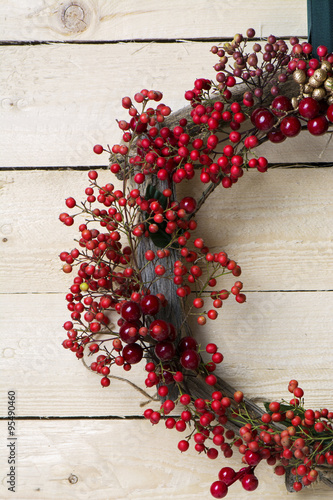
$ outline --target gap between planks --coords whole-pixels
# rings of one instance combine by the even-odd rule
[[[106,165],[74,166],[56,166],[58,167],[50,166],[40,166],[37,168],[33,166],[17,166],[6,167],[8,166],[0,167],[0,172],[13,171],[35,171],[39,171],[37,170],[46,171],[50,170],[55,171],[88,171],[92,169],[97,170],[108,170],[110,165]],[[282,163],[276,164],[277,163],[272,164],[268,163],[268,169],[274,169],[285,168],[289,169],[300,168],[329,168],[333,167],[333,162],[310,162],[306,163],[304,162],[296,164],[292,163],[280,162]]]

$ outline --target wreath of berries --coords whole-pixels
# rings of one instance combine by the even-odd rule
[[[195,451],[215,460],[222,454],[226,458],[231,457],[235,448],[240,452],[243,467],[238,471],[224,465],[210,489],[213,498],[224,498],[232,484],[239,480],[246,491],[254,491],[259,485],[254,471],[262,460],[273,466],[276,475],[285,475],[288,490],[298,491],[325,475],[325,469],[333,466],[333,412],[325,408],[315,411],[304,407],[303,391],[295,379],[289,382],[290,401],[271,401],[260,408],[223,382],[214,372],[224,357],[214,342],[201,347],[191,332],[187,319],[195,315],[199,326],[216,319],[224,302],[231,296],[241,305],[246,299],[240,277],[241,267],[223,251],[212,253],[201,237],[192,236],[197,227],[196,214],[215,189],[231,188],[250,168],[266,173],[269,165],[266,157],[256,155],[256,148],[264,142],[280,143],[299,134],[304,129],[314,136],[331,133],[333,118],[333,57],[324,46],[318,46],[314,56],[312,46],[293,37],[287,42],[272,35],[265,42],[256,41],[254,29],[248,29],[245,37],[237,33],[232,42],[210,48],[219,60],[215,63],[216,81],[201,78],[195,79],[194,88],[185,92],[185,98],[191,105],[183,111],[172,114],[170,107],[162,103],[162,92],[144,89],[133,97],[122,98],[123,107],[130,117],[117,122],[122,132],[122,142],[111,147],[95,146],[93,151],[98,155],[105,151],[110,155],[110,171],[123,181],[122,190],[116,189],[113,184],[99,185],[97,170],[90,171],[84,201],[78,204],[72,196],[66,199],[67,208],[77,211],[73,216],[63,212],[59,218],[66,226],[72,226],[76,217],[83,216],[77,248],[60,254],[64,273],[77,272],[65,301],[72,317],[63,324],[67,334],[62,346],[71,351],[99,376],[102,387],[109,387],[117,365],[127,372],[133,365],[143,361],[147,375],[146,388],[156,387],[157,395],[149,399],[161,401],[158,409],[145,409],[144,416],[154,425],[163,420],[167,429],[175,429],[185,435],[177,444],[180,452],[186,452],[193,441]],[[204,188],[197,200],[192,195],[177,199],[176,186],[199,175]],[[228,288],[221,288],[227,280],[228,274],[232,281]]]

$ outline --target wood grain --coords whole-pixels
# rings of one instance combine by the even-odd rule
[[[333,168],[306,168],[302,169],[274,169],[265,174],[249,171],[229,190],[219,187],[213,194],[208,204],[204,204],[198,215],[198,231],[213,251],[224,250],[241,264],[243,272],[242,277],[246,290],[331,290],[333,278],[332,224],[333,208],[330,194],[333,187]],[[74,196],[78,202],[84,199],[84,190],[88,183],[87,171],[2,171],[0,178],[0,195],[3,217],[0,227],[0,272],[3,277],[0,287],[1,293],[20,293],[65,292],[73,277],[61,273],[61,262],[58,257],[61,251],[70,250],[76,246],[74,239],[78,237],[77,227],[82,221],[69,228],[63,225],[58,219],[60,213],[68,210],[64,202],[68,196]],[[191,194],[197,195],[203,185],[198,181],[179,185],[179,196]],[[109,171],[101,170],[99,176],[101,186],[111,180],[118,189],[122,186]]]
[[[245,3],[241,0],[225,0],[221,6],[220,0],[202,0],[193,4],[173,0],[157,3],[150,0],[142,0],[139,5],[135,0],[118,1],[112,0],[79,0],[73,1],[47,0],[22,0],[15,6],[8,0],[2,0],[0,7],[0,25],[1,39],[5,41],[66,41],[70,40],[81,41],[115,41],[139,39],[162,39],[193,38],[197,39],[227,37],[233,37],[235,33],[235,14],[239,20],[237,29],[245,32],[247,28],[254,27],[260,36],[267,36],[273,33],[279,36],[300,35],[305,36],[307,32],[306,0],[281,0],[276,4],[264,3],[259,0],[252,0]],[[288,16],[284,15],[288,8]]]
[[[192,448],[182,455],[178,450],[176,445],[183,435],[165,429],[162,424],[152,427],[150,423],[136,420],[116,421],[102,421],[91,420],[87,421],[18,421],[19,437],[18,447],[19,461],[19,473],[16,493],[8,492],[5,484],[6,464],[1,456],[1,476],[0,499],[30,500],[38,498],[45,500],[77,500],[88,499],[96,496],[101,500],[145,500],[151,497],[157,500],[173,499],[180,500],[198,499],[211,500],[209,489],[225,460],[210,461],[205,455],[199,456]],[[283,478],[275,476],[268,465],[262,463],[258,466],[259,486],[255,493],[256,500],[288,500],[291,496],[285,491]],[[321,484],[311,486],[297,495],[298,500],[328,500],[331,491]],[[232,486],[228,493],[228,500],[248,500],[248,493],[237,483]],[[226,462],[228,466],[240,468],[240,457],[238,453]],[[3,437],[6,431],[6,422],[0,422],[0,432]],[[77,479],[77,483],[71,484],[68,478]]]

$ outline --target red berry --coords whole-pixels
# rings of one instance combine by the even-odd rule
[[[273,143],[279,143],[283,142],[286,138],[286,137],[282,132],[281,130],[277,128],[273,128],[273,129],[269,131],[268,135],[268,139]]]
[[[308,121],[307,126],[308,129],[311,134],[317,136],[325,134],[328,128],[329,123],[328,122],[325,116],[321,115],[320,115]]]
[[[127,344],[123,349],[123,356],[126,362],[130,364],[135,364],[141,361],[141,360],[143,356],[143,350],[141,346],[138,344],[134,343],[132,344]]]
[[[266,131],[272,128],[275,122],[274,115],[267,109],[264,108],[255,114],[254,121],[254,123],[258,130]]]
[[[258,480],[254,474],[247,474],[243,477],[242,481],[242,485],[243,487],[246,491],[254,491],[258,486]]]
[[[155,353],[158,358],[162,361],[168,361],[172,359],[174,357],[175,353],[175,348],[173,343],[169,342],[165,341],[167,342],[158,342],[155,347]]]
[[[243,401],[244,395],[242,391],[236,391],[234,394],[234,399],[236,403],[239,403]]]
[[[289,111],[293,109],[290,99],[285,96],[281,95],[276,97],[273,101],[271,105],[272,113],[277,116],[279,117],[283,116]]]
[[[217,348],[216,344],[210,343],[211,344],[207,344],[206,348],[206,352],[210,354],[215,354],[217,352]]]
[[[220,481],[216,481],[212,483],[210,490],[211,495],[215,498],[219,499],[223,498],[227,495],[228,491],[228,487],[227,486],[224,482]]]
[[[149,294],[150,295],[147,295],[143,296],[140,302],[140,307],[143,313],[143,314],[147,314],[153,316],[157,314],[160,309],[161,305],[160,301],[157,296]]]
[[[296,492],[301,491],[303,487],[301,482],[297,481],[296,480],[293,484],[293,488]]]
[[[311,97],[306,97],[308,98],[303,98],[299,104],[298,110],[300,115],[305,118],[310,119],[311,119],[317,116],[319,112],[319,106],[318,101]]]
[[[127,301],[122,305],[121,310],[121,316],[127,321],[136,321],[140,319],[141,315],[141,311],[139,305],[135,302],[131,301]]]
[[[134,343],[139,338],[138,327],[138,323],[136,322],[126,322],[120,327],[119,334],[119,335],[122,341],[126,342],[128,344]]]
[[[107,377],[103,377],[101,380],[101,385],[104,387],[108,387],[110,384],[110,379]]]
[[[74,208],[76,204],[76,202],[74,198],[71,197],[66,199],[66,206],[69,208]],[[66,219],[65,220],[66,222]]]
[[[183,208],[186,212],[186,213],[190,214],[194,212],[196,208],[196,201],[194,198],[190,197],[186,197],[181,200],[179,205],[182,210]]]
[[[328,108],[326,113],[327,115],[328,120],[331,122],[333,122],[333,104],[331,104]]]
[[[103,151],[104,150],[102,145],[97,144],[97,146],[96,144],[93,148],[94,153],[97,154],[101,154]]]
[[[183,368],[196,371],[199,366],[200,362],[200,355],[195,351],[191,349],[187,349],[189,350],[184,351],[181,356],[180,358],[180,362],[183,367]]]
[[[254,466],[258,465],[261,460],[261,456],[259,453],[251,451],[252,450],[247,450],[245,454],[245,459],[248,465],[253,466]]]
[[[166,321],[158,319],[156,320],[155,320],[150,324],[149,331],[150,336],[155,340],[159,342],[166,340],[169,336],[170,332],[169,324]]]
[[[178,348],[180,352],[183,352],[189,349],[192,350],[196,350],[198,346],[198,344],[194,337],[188,337],[190,336],[186,337],[183,337],[179,343]]]
[[[288,137],[294,137],[298,135],[300,133],[301,129],[301,124],[297,117],[293,116],[284,117],[280,125],[280,129],[283,134]]]
[[[327,47],[323,45],[321,45],[317,47],[317,55],[320,57],[324,57],[327,53]]]
[[[180,440],[182,441],[179,441],[178,445],[178,449],[182,452],[184,452],[188,450],[189,446],[189,445],[188,441],[184,440]]]
[[[145,253],[145,257],[147,261],[151,261],[154,260],[155,256],[155,253],[151,250],[147,250]]]
[[[223,467],[219,472],[218,476],[220,480],[228,486],[231,485],[236,474],[235,470],[229,467]]]

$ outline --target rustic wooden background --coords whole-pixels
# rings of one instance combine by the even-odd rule
[[[98,157],[91,152],[93,144],[118,142],[119,130],[114,119],[124,116],[119,100],[145,87],[164,91],[164,101],[176,110],[184,105],[183,95],[197,77],[213,77],[215,60],[209,51],[211,44],[254,26],[258,35],[307,36],[306,0],[264,2],[257,0],[215,0],[154,2],[150,0],[83,0],[71,1],[43,0],[0,1],[0,157],[1,235],[0,458],[0,499],[30,500],[80,499],[121,500],[210,499],[209,487],[226,460],[212,461],[189,450],[184,457],[177,451],[178,433],[165,430],[163,424],[153,427],[141,418],[143,398],[125,384],[114,380],[109,389],[101,389],[98,378],[86,370],[61,344],[64,337],[62,325],[68,316],[64,298],[70,278],[60,272],[59,251],[73,248],[73,231],[57,221],[67,196],[81,197],[86,184],[88,167],[101,168],[101,177],[109,179],[106,156]],[[201,339],[215,339],[226,357],[219,374],[259,402],[269,398],[288,397],[287,385],[290,378],[300,379],[309,406],[333,408],[333,371],[331,345],[333,308],[333,242],[332,207],[333,169],[326,163],[333,160],[333,147],[325,140],[315,140],[307,134],[267,151],[270,162],[306,162],[303,168],[277,168],[265,174],[251,172],[230,190],[215,192],[214,201],[200,212],[201,229],[208,243],[229,252],[242,265],[247,304],[228,303],[218,319],[200,331]],[[16,493],[7,492],[7,409],[6,398],[8,389],[17,391],[18,472]],[[237,484],[230,489],[229,500],[251,498],[269,500],[289,498],[282,479],[274,475],[268,466],[259,464],[260,488],[250,496]],[[332,492],[318,485],[296,495],[302,500],[330,499]],[[227,463],[238,468],[239,459],[237,455]],[[141,368],[133,371],[136,378],[143,379]],[[311,162],[325,162],[321,168],[311,167]]]

